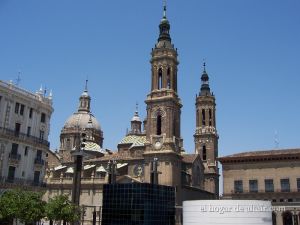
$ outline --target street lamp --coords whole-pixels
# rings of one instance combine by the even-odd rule
[[[72,155],[74,158],[74,171],[73,180],[72,199],[72,203],[77,206],[79,207],[80,199],[81,181],[81,177],[83,158],[83,151],[85,147],[86,137],[86,133],[81,133],[79,138],[77,134],[76,140],[76,144],[75,149],[72,153]],[[75,225],[81,224],[79,223],[81,222],[78,221],[74,222],[74,224]]]

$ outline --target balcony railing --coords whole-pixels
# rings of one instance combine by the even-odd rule
[[[286,189],[274,189],[273,191],[269,190],[260,189],[255,191],[244,190],[241,192],[236,191],[232,189],[230,194],[240,195],[247,194],[247,195],[252,194],[264,194],[281,193],[291,193],[300,192],[300,189],[294,188],[293,190],[292,188],[288,190]]]
[[[38,181],[24,179],[11,177],[4,177],[0,176],[0,185],[11,185],[23,187],[24,186],[29,186],[42,187],[46,187],[46,183],[42,182],[36,182]]]
[[[9,153],[9,159],[12,160],[18,161],[21,160],[21,155],[16,153]]]
[[[39,158],[35,158],[34,163],[37,165],[44,165],[45,163],[45,161],[43,159]]]
[[[21,132],[17,132],[14,130],[6,128],[0,127],[0,134],[7,135],[11,137],[16,137],[21,140],[26,141],[32,142],[36,144],[40,144],[45,146],[48,147],[50,146],[50,143],[47,141],[34,136],[29,135]]]

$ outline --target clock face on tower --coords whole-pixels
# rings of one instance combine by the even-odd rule
[[[144,172],[144,166],[142,164],[139,164],[135,165],[135,166],[133,171],[135,176],[139,177],[143,176]]]
[[[155,149],[157,150],[161,149],[162,145],[161,142],[157,141],[154,146]]]

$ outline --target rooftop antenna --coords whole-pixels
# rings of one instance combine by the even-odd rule
[[[278,134],[277,130],[275,130],[274,141],[275,145],[275,149],[278,149],[279,147],[279,141]]]
[[[18,74],[18,75],[16,79],[16,86],[19,86],[21,80],[20,75],[21,75],[21,71],[19,69]]]

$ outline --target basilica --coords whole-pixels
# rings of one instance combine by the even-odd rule
[[[90,110],[91,100],[87,86],[80,97],[78,110],[66,121],[61,131],[60,140],[60,148],[58,152],[49,152],[47,162],[48,167],[46,176],[47,188],[46,199],[58,194],[72,194],[72,182],[74,171],[74,161],[72,153],[78,145],[78,141],[83,133],[86,135],[83,149],[84,153],[83,168],[81,176],[81,183],[80,204],[85,206],[87,210],[84,218],[85,224],[90,224],[93,210],[97,211],[98,215],[101,215],[102,195],[102,185],[108,183],[109,165],[115,164],[116,183],[151,183],[152,162],[157,160],[158,184],[176,187],[176,208],[180,211],[183,200],[204,199],[215,199],[219,197],[219,172],[217,160],[218,154],[218,136],[216,128],[216,108],[215,97],[209,88],[209,77],[204,63],[201,79],[201,86],[195,100],[195,106],[196,122],[194,136],[195,148],[193,154],[189,154],[184,151],[181,133],[181,110],[182,104],[177,91],[178,85],[177,81],[178,53],[172,42],[170,34],[170,24],[166,15],[166,7],[164,7],[163,16],[159,25],[159,36],[151,54],[151,90],[145,99],[147,115],[145,119],[140,118],[137,108],[130,122],[132,127],[117,145],[117,151],[104,150],[103,145],[104,134],[99,123]],[[181,220],[179,212],[177,221]]]

